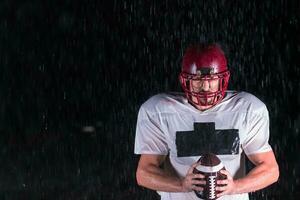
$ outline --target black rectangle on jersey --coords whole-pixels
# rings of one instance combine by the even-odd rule
[[[238,129],[214,130],[214,123],[198,123],[194,131],[181,131],[176,133],[177,156],[180,157],[199,156],[205,153],[211,152],[217,155],[231,155],[239,153],[239,147],[240,141],[238,131]]]

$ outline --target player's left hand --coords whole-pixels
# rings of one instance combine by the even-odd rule
[[[221,191],[219,192],[221,193],[217,194],[217,197],[220,197],[225,195],[234,194],[235,189],[236,185],[233,179],[233,178],[230,173],[226,170],[221,170],[221,173],[227,176],[227,179],[223,180],[218,180],[217,183],[218,186],[216,188],[217,191]],[[220,185],[224,185],[225,186],[220,186]]]

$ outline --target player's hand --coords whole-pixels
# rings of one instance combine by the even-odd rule
[[[199,186],[200,185],[205,185],[206,183],[206,181],[204,180],[200,180],[198,179],[203,179],[205,176],[202,174],[194,174],[193,172],[194,168],[198,166],[200,164],[198,163],[194,163],[190,168],[187,173],[185,177],[183,178],[181,183],[183,192],[190,192],[195,190],[196,191],[203,191],[203,187]]]
[[[218,180],[217,183],[218,186],[216,188],[217,191],[221,191],[219,192],[221,193],[217,194],[217,197],[220,197],[225,195],[234,194],[234,193],[236,186],[235,182],[234,182],[233,178],[230,173],[226,170],[221,170],[221,173],[227,176],[227,179],[223,180]],[[225,186],[220,186],[220,185],[224,185]]]

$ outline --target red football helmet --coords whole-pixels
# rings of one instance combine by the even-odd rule
[[[190,46],[186,51],[183,57],[182,66],[182,70],[179,76],[179,79],[186,96],[190,103],[196,106],[213,106],[220,102],[224,97],[227,89],[230,73],[227,68],[227,61],[223,51],[222,50],[219,45],[215,44],[202,44],[198,45]],[[198,89],[195,85],[199,85]],[[206,87],[208,89],[203,89]]]

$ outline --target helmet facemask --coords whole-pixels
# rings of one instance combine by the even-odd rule
[[[183,89],[189,102],[195,106],[213,106],[220,102],[224,98],[226,89],[227,91],[228,82],[230,74],[228,70],[227,71],[220,73],[206,75],[196,74],[190,74],[183,72],[180,73],[179,78]]]

